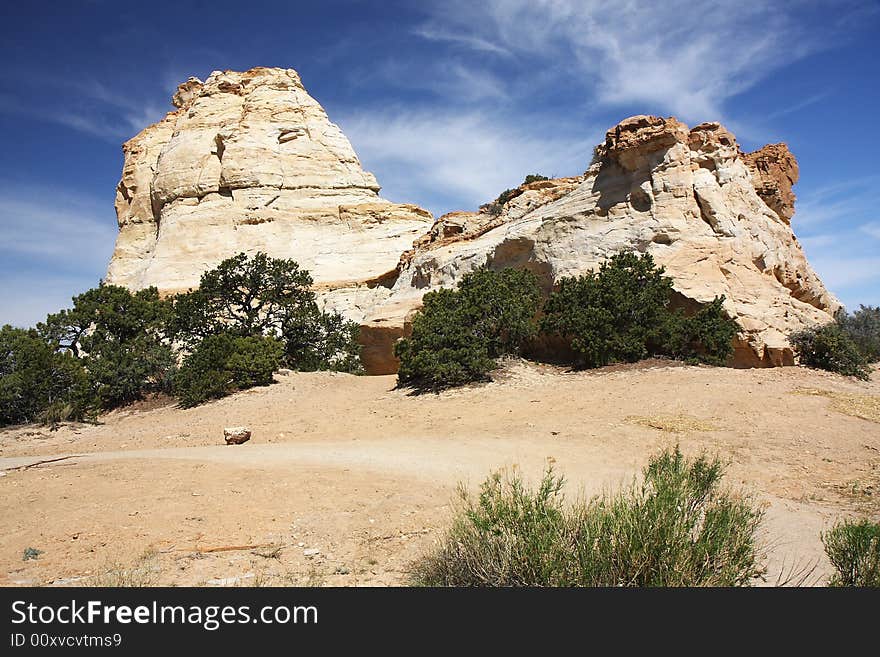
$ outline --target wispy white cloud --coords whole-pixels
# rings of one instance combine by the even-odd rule
[[[81,97],[99,104],[104,111],[114,111],[127,128],[126,132],[137,133],[145,127],[161,119],[170,108],[170,103],[166,105],[158,103],[153,100],[140,100],[133,98],[130,94],[115,90],[94,79],[75,79],[62,81],[61,84],[68,85]]]
[[[117,230],[110,200],[81,196],[63,189],[44,186],[20,186],[0,180],[0,254],[7,261],[14,258],[33,266],[45,265],[49,271],[67,270],[102,273],[112,252]]]
[[[437,213],[458,209],[473,209],[496,196],[502,190],[520,183],[526,174],[538,172],[548,175],[576,175],[588,167],[592,147],[599,135],[587,135],[574,139],[550,126],[537,126],[521,121],[492,117],[478,111],[462,112],[455,109],[439,109],[414,111],[388,109],[380,113],[359,113],[341,117],[339,123],[357,150],[365,167],[374,171],[386,185],[383,195],[397,201],[417,202]]]
[[[507,100],[510,94],[508,86],[500,77],[485,69],[466,66],[462,62],[445,59],[439,59],[429,63],[420,65],[421,69],[419,75],[414,75],[410,64],[399,59],[394,59],[372,67],[368,74],[371,81],[379,81],[384,86],[428,91],[442,100],[452,99],[457,103],[469,103]]]
[[[119,122],[111,123],[97,114],[42,106],[30,106],[25,101],[6,94],[0,94],[0,113],[19,116],[26,116],[30,118],[57,124],[103,139],[116,142],[124,138],[129,131],[126,125]]]
[[[47,314],[69,306],[71,297],[96,285],[104,273],[112,251],[116,234],[111,199],[97,199],[57,187],[16,185],[8,181],[0,181],[0,257],[5,265],[0,271],[0,323],[26,327],[44,319]]]
[[[799,198],[793,224],[810,262],[823,281],[850,310],[860,303],[880,305],[880,259],[877,255],[877,244],[866,235],[880,240],[880,222],[871,220],[877,215],[874,208],[875,190],[880,177],[870,175],[828,183],[807,191]]]
[[[48,314],[71,306],[71,297],[95,286],[99,283],[99,276],[79,275],[59,277],[55,276],[27,274],[19,275],[3,274],[0,278],[0,325],[9,324],[24,328],[34,326],[37,322],[44,321]]]
[[[861,226],[842,224],[833,226],[835,232],[825,232],[801,237],[800,241],[811,264],[827,287],[834,292],[849,309],[857,308],[859,304],[880,305],[880,258],[877,254],[876,244],[865,238],[866,233],[880,240],[880,224],[873,222]],[[876,234],[871,233],[877,228]]]
[[[875,283],[880,281],[880,257],[845,257],[820,255],[812,258],[812,264],[822,278],[824,283],[833,290],[846,291],[851,288],[860,286],[866,283]]]
[[[418,33],[427,38],[452,40],[476,50],[504,53],[517,58],[524,73],[550,66],[564,79],[581,86],[601,105],[637,104],[652,112],[671,112],[684,119],[697,121],[724,118],[724,103],[779,68],[828,45],[828,34],[835,28],[826,21],[820,30],[807,28],[798,13],[816,5],[812,0],[797,0],[785,3],[762,1],[693,3],[689,0],[671,0],[659,6],[652,0],[633,0],[611,3],[600,0],[488,0],[478,3],[460,0],[430,5],[429,17]],[[859,2],[837,3],[835,13],[844,18]]]
[[[113,89],[92,78],[72,77],[68,78],[34,74],[18,81],[18,92],[15,96],[9,93],[0,94],[0,113],[24,116],[64,126],[86,134],[116,143],[129,138],[147,126],[161,119],[171,107],[150,99],[138,98],[119,90]],[[33,100],[28,93],[28,87],[55,88],[64,100],[62,104],[55,105],[47,104],[43,99]]]
[[[876,186],[880,180],[880,176],[871,175],[862,177],[846,179],[811,189],[799,196],[794,221],[798,230],[805,229],[809,231],[815,230],[822,225],[840,222],[848,222],[857,218],[867,219],[866,213],[873,212]]]
[[[782,107],[766,115],[765,119],[770,120],[783,117],[797,112],[821,101],[827,98],[831,95],[831,91],[823,91],[823,92],[812,95],[797,102]]]
[[[467,48],[478,51],[492,53],[506,57],[511,56],[511,51],[504,47],[487,39],[471,34],[464,34],[458,33],[433,25],[424,25],[414,30],[417,35],[429,40],[436,41],[443,41],[461,45]]]
[[[821,249],[833,246],[837,243],[839,237],[835,234],[816,234],[818,235],[813,235],[802,237],[799,240],[802,246],[809,251],[817,251]]]
[[[875,221],[863,225],[859,228],[862,232],[876,239],[880,240],[880,222]]]

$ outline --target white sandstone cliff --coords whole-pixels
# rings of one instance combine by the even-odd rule
[[[367,373],[393,373],[398,366],[392,350],[427,291],[455,285],[463,274],[478,267],[524,267],[536,272],[548,293],[560,277],[585,273],[622,248],[651,253],[673,279],[677,303],[693,308],[723,294],[727,312],[742,325],[733,363],[744,367],[794,363],[787,337],[794,330],[830,320],[839,305],[811,269],[790,227],[798,168],[785,144],[772,144],[750,154],[742,153],[732,135],[716,122],[690,128],[672,118],[633,116],[609,130],[588,170],[581,176],[523,184],[499,212],[455,212],[435,221],[420,207],[381,200],[374,176],[363,170],[348,140],[304,88],[294,70],[258,68],[245,72],[215,72],[204,83],[192,78],[180,86],[172,101],[177,109],[124,144],[125,163],[115,202],[120,231],[106,281],[136,289],[153,285],[166,294],[196,287],[201,273],[240,251],[294,259],[312,273],[321,300],[362,325],[363,360]]]
[[[487,212],[446,214],[401,262],[399,275],[390,296],[369,313],[363,326],[364,359],[370,372],[392,372],[397,368],[389,346],[408,331],[408,322],[427,290],[453,286],[465,273],[481,266],[528,268],[536,273],[548,292],[560,277],[585,273],[619,250],[630,249],[651,254],[673,279],[678,303],[692,308],[725,294],[725,310],[743,326],[732,364],[740,366],[793,365],[794,359],[787,337],[793,330],[829,321],[840,306],[810,267],[790,227],[794,198],[791,186],[797,179],[797,165],[784,144],[775,144],[745,156],[731,134],[717,123],[704,123],[690,130],[676,119],[636,115],[609,129],[604,143],[597,146],[595,160],[583,176],[522,185],[496,217]]]
[[[180,86],[172,101],[177,109],[124,144],[124,170],[117,190],[116,209],[120,232],[105,280],[134,289],[155,286],[165,294],[197,287],[201,273],[236,253],[264,251],[275,257],[293,258],[309,271],[329,302],[356,319],[387,290],[374,282],[395,269],[401,252],[432,225],[431,213],[412,205],[394,204],[379,198],[376,177],[363,170],[348,140],[304,88],[295,70],[258,68],[245,72],[215,72],[203,83],[193,77]]]

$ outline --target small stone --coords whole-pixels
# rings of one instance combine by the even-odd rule
[[[242,576],[237,576],[211,579],[207,580],[207,585],[218,586],[231,586],[236,584],[245,579],[249,579],[255,576],[253,573],[248,573]]]
[[[251,432],[249,428],[242,426],[239,427],[230,427],[224,428],[224,437],[227,445],[240,445],[251,439]]]
[[[316,548],[311,548],[309,549],[305,549],[303,552],[304,556],[309,557],[316,556],[320,554],[320,550]]]

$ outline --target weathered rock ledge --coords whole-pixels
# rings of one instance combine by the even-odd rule
[[[174,111],[124,144],[125,162],[115,201],[120,232],[106,281],[137,289],[155,284],[164,294],[196,287],[202,272],[240,251],[292,258],[311,271],[322,301],[362,325],[363,360],[368,373],[396,372],[393,343],[404,334],[426,291],[455,285],[462,275],[478,267],[525,267],[535,272],[548,292],[560,277],[586,273],[616,251],[627,249],[651,253],[673,279],[678,302],[691,308],[724,294],[726,311],[744,327],[736,345],[735,366],[791,365],[794,359],[787,337],[794,330],[829,320],[840,305],[811,269],[791,228],[799,167],[785,144],[773,144],[744,155],[732,134],[716,122],[690,128],[672,117],[638,116],[628,118],[609,130],[584,175],[523,184],[502,207],[446,214],[435,222],[427,210],[381,199],[375,176],[363,170],[351,144],[304,88],[297,73],[290,69],[256,68],[245,72],[214,72],[204,83],[192,77],[173,94]]]

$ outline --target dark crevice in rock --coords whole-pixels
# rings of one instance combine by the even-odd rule
[[[215,137],[216,150],[216,154],[219,160],[222,162],[223,155],[225,151],[225,147],[222,136],[218,133]]]
[[[374,289],[372,288],[383,287],[389,289],[393,288],[399,277],[400,271],[398,267],[394,269],[369,280],[365,281],[368,288]]]
[[[629,202],[633,209],[639,212],[645,212],[649,211],[652,205],[652,199],[640,186],[636,186],[631,190],[629,197]]]

